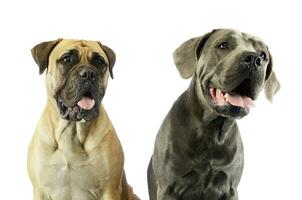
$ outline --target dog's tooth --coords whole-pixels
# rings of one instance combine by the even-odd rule
[[[214,88],[210,88],[210,94],[212,98],[212,100],[215,100],[216,98],[216,92]]]
[[[221,95],[221,91],[218,89],[216,89],[216,96],[220,96]]]

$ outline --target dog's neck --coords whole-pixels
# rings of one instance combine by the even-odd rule
[[[83,121],[71,121],[62,119],[59,113],[59,109],[57,107],[55,100],[49,98],[47,102],[48,105],[46,107],[43,115],[48,118],[46,122],[50,124],[45,124],[45,126],[48,130],[47,131],[53,143],[59,146],[63,139],[67,142],[69,142],[67,138],[68,136],[71,139],[77,137],[76,141],[82,144],[84,144],[89,134],[95,134],[102,133],[104,130],[91,130],[95,127],[102,127],[106,128],[106,125],[111,124],[106,112],[102,104],[100,106],[99,113],[99,117],[98,117],[87,122]],[[95,124],[104,124],[104,126],[99,126]],[[97,138],[104,137],[98,134]]]

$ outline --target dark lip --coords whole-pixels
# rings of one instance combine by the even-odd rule
[[[64,115],[64,113],[66,113],[69,107],[67,106],[66,105],[63,101],[63,99],[62,101],[59,97],[57,100],[57,105],[58,103],[59,110],[62,115]]]
[[[250,109],[245,107],[235,106],[228,103],[226,105],[222,106],[217,105],[212,99],[210,92],[210,88],[220,89],[219,88],[212,85],[208,85],[206,92],[206,98],[209,104],[214,110],[220,114],[225,116],[229,116],[240,119],[248,114]],[[249,79],[244,79],[244,80],[240,82],[237,86],[232,89],[229,89],[221,90],[223,93],[236,94],[249,97],[253,100],[255,100],[256,99],[255,88],[253,88],[252,81]],[[237,113],[233,111],[237,111],[238,115],[235,114]]]
[[[246,96],[254,100],[256,99],[255,84],[253,84],[252,80],[247,78],[247,79],[242,80],[241,82],[231,89],[222,89],[213,85],[209,85],[206,93],[208,97],[208,100],[212,101],[210,92],[210,88],[213,88],[218,89],[224,93],[234,94],[238,94],[242,96]]]
[[[60,114],[63,119],[74,121],[78,121],[83,119],[86,121],[88,121],[98,116],[98,108],[97,108],[99,104],[96,102],[93,108],[89,110],[86,110],[77,105],[76,105],[73,107],[67,107],[62,100],[58,99],[57,102],[58,107],[59,111]]]
[[[81,96],[80,94],[79,97],[75,99],[71,105],[72,106],[67,105],[62,98],[56,98],[57,104],[59,108],[61,115],[63,115],[69,110],[77,109],[83,111],[90,112],[87,110],[85,110],[79,107],[77,104],[83,97],[87,97],[93,99],[97,102],[97,98],[95,96],[93,92],[89,90],[87,90],[83,92]],[[95,108],[97,104],[97,103],[96,103],[94,107],[90,110],[96,109]]]
[[[95,100],[97,99],[92,95],[92,92],[88,91],[85,92],[77,98],[75,99],[73,104],[70,106],[67,105],[61,98],[57,98],[58,105],[60,106],[62,110],[66,110],[68,108],[72,108],[78,106],[77,104],[83,97],[87,97]]]
[[[79,100],[84,97],[89,97],[87,98],[95,99],[95,98],[92,93],[91,91],[86,91],[86,93],[85,91],[83,95],[80,95],[83,97],[79,98]]]
[[[64,100],[62,98],[58,97],[57,99],[58,103],[62,104],[67,107],[72,107],[70,108],[77,106],[77,104],[83,97],[87,97],[95,100],[96,102],[97,98],[95,94],[96,93],[90,90],[84,90],[81,95],[78,95],[78,97],[74,99],[70,105],[67,104],[69,103],[64,102]]]
[[[235,118],[240,119],[247,115],[249,113],[250,109],[248,108],[237,106],[232,105],[229,103],[223,106],[220,106],[215,103],[211,100],[211,97],[208,91],[207,99],[210,106],[211,107],[220,115],[227,117],[231,117]]]
[[[228,105],[220,107],[218,106],[216,106],[215,110],[220,114],[227,117],[232,117],[238,119],[240,119],[249,114],[250,109],[249,108],[245,108],[231,105],[232,104],[228,104]]]
[[[232,107],[238,109],[244,109],[245,111],[249,111],[250,109],[245,107],[235,106],[227,102],[226,105],[220,106],[213,102],[210,97],[208,97],[208,101],[211,106],[212,107],[216,109],[217,108],[221,108]]]

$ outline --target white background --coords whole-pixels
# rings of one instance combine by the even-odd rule
[[[302,11],[298,1],[265,1],[261,0],[239,1],[157,1],[153,0],[121,1],[108,0],[104,1],[55,1],[12,0],[0,2],[0,34],[1,38],[0,55],[1,76],[0,81],[1,129],[0,142],[0,199],[32,199],[32,187],[27,174],[26,167],[27,147],[46,101],[44,82],[44,75],[39,76],[38,69],[31,56],[30,50],[34,45],[43,41],[56,39],[60,37],[67,38],[98,40],[114,49],[118,58],[114,70],[115,80],[110,80],[104,102],[106,108],[122,143],[126,158],[125,165],[128,181],[143,200],[147,200],[146,168],[153,149],[154,139],[160,124],[174,101],[188,86],[190,80],[181,79],[172,60],[172,53],[183,41],[210,31],[214,28],[227,27],[233,28],[256,35],[262,38],[270,48],[274,61],[274,68],[283,88],[275,98],[273,104],[268,103],[262,95],[256,103],[256,107],[247,117],[238,121],[245,149],[245,169],[238,189],[241,200],[268,199],[301,199],[302,180],[301,107],[301,68],[301,39],[302,31],[301,27]]]

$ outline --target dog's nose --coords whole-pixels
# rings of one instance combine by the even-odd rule
[[[80,70],[79,73],[79,74],[82,78],[82,79],[86,80],[90,80],[94,81],[96,79],[97,75],[97,72],[96,74],[95,70],[87,68],[84,68]]]
[[[262,62],[260,55],[256,54],[258,53],[251,52],[247,52],[249,53],[245,53],[243,56],[243,60],[242,58],[243,63],[248,64],[246,65],[258,67],[261,65],[261,60]]]

